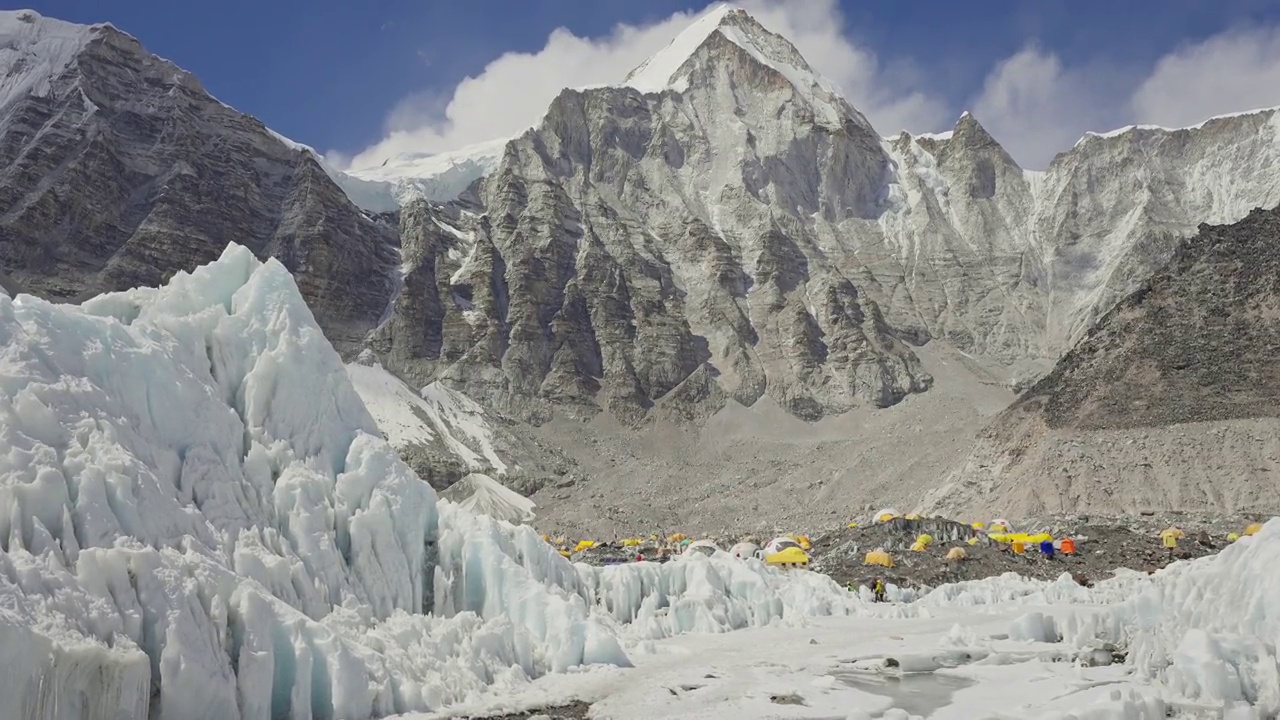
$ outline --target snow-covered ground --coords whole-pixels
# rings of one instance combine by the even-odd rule
[[[848,615],[813,615],[731,633],[691,633],[656,641],[622,631],[623,645],[635,667],[595,667],[543,677],[516,689],[495,689],[445,713],[407,716],[419,720],[464,712],[487,714],[561,705],[578,699],[592,704],[592,717],[617,719],[700,718],[862,718],[960,720],[1040,718],[1063,720],[1154,720],[1167,717],[1272,718],[1280,711],[1280,681],[1276,652],[1280,619],[1280,521],[1272,521],[1259,536],[1242,540],[1216,557],[1176,564],[1152,577],[1131,571],[1088,590],[1065,578],[1049,583],[1008,576],[946,586],[912,602],[877,605],[856,600]],[[810,572],[792,575],[797,584]]]
[[[941,588],[915,602],[875,605],[813,572],[785,573],[723,554],[601,568],[570,564],[530,528],[479,516],[437,497],[394,453],[352,383],[352,374],[323,337],[285,267],[233,245],[214,263],[157,288],[111,294],[74,306],[0,294],[0,716],[24,718],[375,718],[410,712],[455,716],[465,708],[527,707],[574,698],[595,702],[599,717],[904,717],[884,709],[896,702],[935,717],[1164,718],[1167,708],[1237,706],[1232,717],[1270,717],[1279,712],[1280,520],[1211,559],[1176,566],[1151,578],[1132,573],[1088,591],[1065,579],[1048,584],[1007,577]],[[1083,669],[1080,661],[1108,658],[1112,646],[1129,653],[1126,665]]]

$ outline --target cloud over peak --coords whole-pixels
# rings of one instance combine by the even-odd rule
[[[1068,64],[1057,54],[1032,42],[995,64],[965,104],[1022,166],[1040,169],[1087,131],[1102,131],[1133,123],[1186,126],[1216,114],[1280,105],[1280,27],[1257,27],[1226,32],[1172,50],[1148,66],[1125,66],[1099,61]],[[392,156],[409,153],[437,153],[516,134],[536,124],[561,89],[622,82],[630,70],[664,47],[701,12],[678,12],[648,25],[619,24],[603,37],[583,38],[562,27],[551,32],[542,48],[534,52],[506,52],[444,94],[426,92],[405,98],[388,114],[384,138],[351,157],[329,153],[331,163],[355,170],[376,166]],[[739,4],[767,28],[789,39],[817,71],[839,86],[849,102],[863,112],[882,135],[892,135],[903,129],[916,133],[944,129],[963,109],[945,100],[944,89],[929,85],[929,76],[889,65],[846,35],[838,0],[745,0]]]

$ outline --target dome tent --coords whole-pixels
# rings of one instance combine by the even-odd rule
[[[809,562],[809,557],[800,547],[789,547],[770,555],[766,559],[766,563],[771,566],[780,566],[785,568],[800,567],[807,567]]]
[[[776,537],[768,543],[763,550],[763,554],[766,559],[770,556],[789,548],[795,548],[803,551],[799,542],[789,537]]]
[[[720,551],[719,547],[709,540],[698,540],[686,545],[683,554],[686,555],[701,554],[709,556],[713,555]]]
[[[732,547],[729,552],[736,558],[740,559],[757,558],[761,557],[761,548],[753,542],[740,542]]]
[[[882,548],[877,549],[867,553],[864,559],[864,565],[876,565],[888,568],[893,568],[893,562],[891,556]]]
[[[885,522],[902,517],[901,513],[895,509],[891,508],[884,508],[877,512],[873,516],[873,521],[877,523]]]

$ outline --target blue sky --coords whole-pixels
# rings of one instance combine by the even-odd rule
[[[219,99],[259,117],[279,132],[338,156],[350,156],[383,140],[392,126],[404,132],[423,122],[437,129],[421,149],[434,151],[481,139],[482,129],[458,133],[441,129],[443,111],[460,80],[483,75],[487,65],[507,52],[537,53],[548,45],[548,34],[560,26],[580,38],[608,39],[619,23],[639,27],[660,26],[676,12],[701,10],[707,3],[681,0],[468,0],[253,0],[130,0],[108,3],[97,0],[45,0],[32,6],[43,14],[79,22],[109,21],[140,39],[149,49],[194,72]],[[1162,59],[1218,38],[1256,37],[1263,60],[1252,63],[1248,47],[1235,62],[1261,64],[1280,52],[1270,47],[1280,23],[1280,3],[1264,0],[986,0],[969,4],[950,1],[751,0],[781,17],[824,6],[827,25],[854,48],[875,57],[875,70],[851,80],[865,96],[860,106],[885,135],[897,129],[882,124],[905,124],[918,131],[932,130],[976,103],[1003,62],[1027,52],[1024,82],[1066,82],[1075,94],[1069,103],[1112,104],[1138,87]],[[1103,108],[1074,108],[1078,125],[1113,120]],[[919,94],[928,108],[881,110],[909,92]],[[1019,97],[1010,97],[991,114],[1027,115]],[[480,102],[473,115],[459,114],[460,121],[501,112]],[[1206,113],[1247,108],[1209,107],[1233,102],[1229,97],[1206,104]],[[989,126],[1015,122],[1019,118],[987,117],[974,111]],[[542,73],[560,72],[559,65],[530,63]],[[1049,107],[1035,111],[1052,117],[1068,110]],[[532,108],[546,101],[539,95],[526,99]],[[1060,130],[1064,138],[1089,126]],[[1115,113],[1114,123],[1128,121],[1124,113]],[[812,28],[817,46],[824,30]]]

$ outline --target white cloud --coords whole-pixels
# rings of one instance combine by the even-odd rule
[[[620,82],[630,70],[664,47],[699,14],[678,12],[659,22],[644,26],[619,25],[605,38],[582,38],[563,28],[553,31],[542,49],[533,53],[508,52],[491,62],[479,75],[462,80],[448,97],[424,95],[406,98],[389,114],[386,137],[349,159],[334,152],[326,155],[335,165],[357,169],[379,164],[388,157],[404,152],[440,152],[515,134],[535,124],[562,88]],[[771,30],[788,38],[817,70],[842,88],[850,102],[864,112],[879,131],[886,134],[904,128],[919,131],[936,129],[950,114],[942,103],[921,91],[889,81],[871,52],[852,43],[841,32],[843,21],[836,0],[747,0],[738,4]]]
[[[997,64],[985,81],[981,91],[972,104],[972,113],[1021,165],[1034,168],[1045,167],[1055,153],[1068,149],[1085,131],[1109,128],[1122,123],[1127,114],[1115,101],[1115,89],[1098,80],[1101,73],[1065,67],[1059,58],[1034,46],[1029,46]]]
[[[1167,53],[1151,66],[1124,66],[1094,62],[1068,66],[1054,53],[1031,44],[995,65],[967,107],[1020,164],[1030,168],[1044,168],[1055,154],[1067,150],[1087,131],[1104,131],[1130,124],[1149,123],[1175,127],[1196,124],[1210,116],[1280,104],[1280,26],[1226,32]],[[562,88],[620,82],[630,70],[666,45],[702,11],[677,13],[645,26],[619,25],[605,37],[582,38],[563,28],[551,32],[543,48],[533,53],[508,52],[442,95],[420,94],[403,99],[388,116],[386,137],[351,158],[335,153],[325,154],[333,165],[358,169],[376,165],[392,155],[409,152],[436,153],[515,134],[535,124]],[[838,0],[742,0],[737,4],[752,13],[765,27],[790,39],[815,69],[839,86],[849,102],[862,111],[882,135],[943,129],[959,112],[942,101],[942,89],[927,87],[927,74],[907,74],[883,66],[874,54],[845,36]]]
[[[1171,52],[1159,61],[1150,75],[1137,90],[1133,99],[1134,121],[1173,127],[1193,126],[1214,115],[1280,105],[1280,28],[1273,27],[1221,33],[1203,42]]]
[[[1151,69],[1110,65],[1065,66],[1057,56],[1030,46],[997,64],[972,103],[973,113],[1019,163],[1035,169],[1046,166],[1055,153],[1067,150],[1087,131],[1104,131],[1133,124],[1150,124],[1172,127],[1192,126],[1216,115],[1280,105],[1280,27],[1225,32],[1175,50],[1159,58]]]

